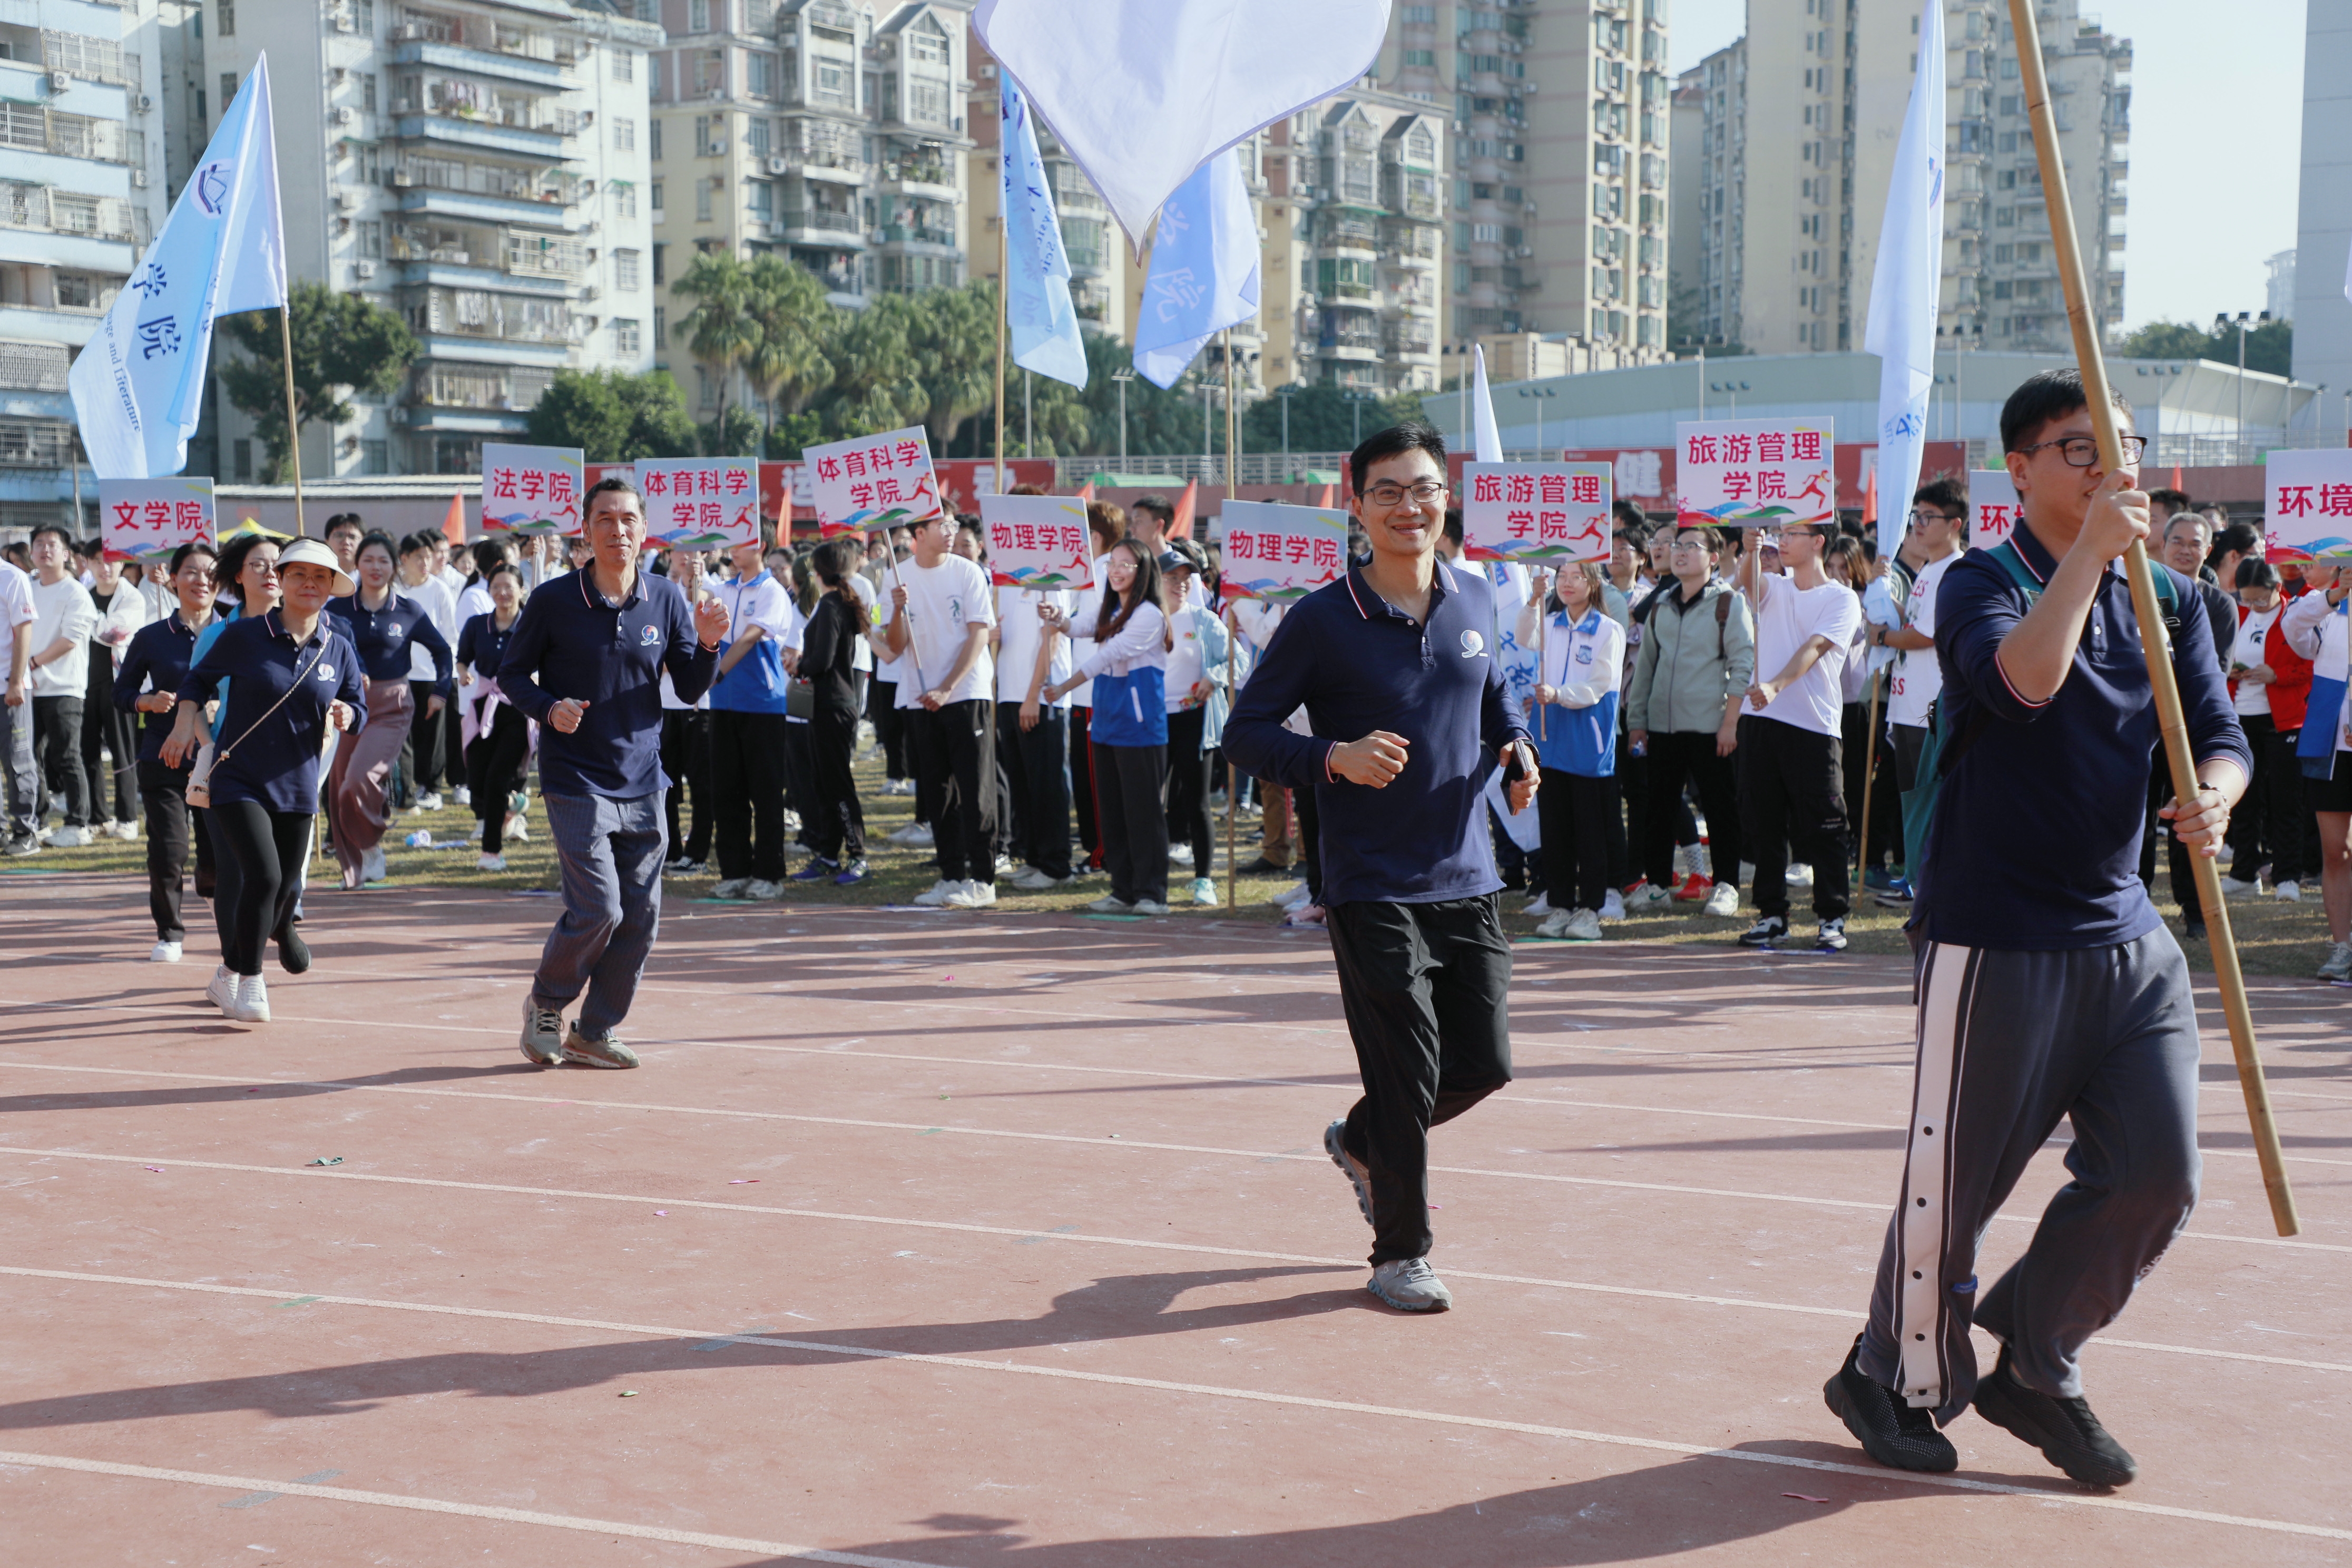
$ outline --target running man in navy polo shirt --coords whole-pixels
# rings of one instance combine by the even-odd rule
[[[2085,1402],[2077,1356],[2093,1333],[2110,1323],[2190,1215],[2201,1173],[2194,1132],[2200,1044],[2186,963],[2137,874],[2142,792],[2159,731],[2129,588],[2116,558],[2149,531],[2148,500],[2132,470],[2103,472],[2078,372],[2037,374],[2008,398],[2001,436],[2023,517],[2011,542],[1957,559],[1937,592],[1934,635],[1943,679],[1935,722],[1941,784],[1927,830],[1910,930],[1916,957],[1917,1067],[1904,1183],[1882,1255],[1866,1331],[1823,1393],[1871,1458],[1906,1470],[1952,1471],[1958,1457],[1938,1428],[1974,1406],[2083,1484],[2122,1485],[2137,1474],[2134,1459],[2103,1427]],[[2214,858],[2252,766],[2202,614],[2182,615],[2170,651],[2200,782],[2193,801],[2162,812],[2194,854]],[[2052,1198],[2022,1258],[1979,1293],[1978,1240],[2063,1117],[2072,1121],[2071,1180]],[[1972,1321],[2002,1342],[1997,1368],[1979,1381],[1969,1335]],[[2192,581],[2153,563],[2172,604],[2196,605]]]
[[[1408,1311],[1444,1310],[1452,1297],[1429,1266],[1428,1129],[1459,1115],[1510,1080],[1507,1003],[1511,952],[1498,919],[1496,874],[1481,793],[1492,768],[1517,761],[1509,804],[1515,815],[1535,793],[1537,766],[1522,716],[1495,657],[1496,618],[1492,584],[1436,560],[1447,497],[1444,440],[1433,427],[1414,422],[1377,433],[1351,453],[1352,512],[1366,531],[1371,552],[1338,581],[1301,599],[1284,619],[1233,710],[1223,745],[1244,774],[1313,793],[1318,809],[1322,892],[1344,1006],[1365,1092],[1324,1140],[1375,1232],[1370,1289],[1391,1306]],[[1286,731],[1283,721],[1303,704],[1313,735]]]
[[[541,724],[540,776],[561,870],[565,910],[548,940],[525,1010],[522,1054],[544,1067],[567,1061],[602,1068],[635,1068],[639,1058],[612,1034],[627,1014],[657,931],[666,831],[662,804],[667,784],[657,760],[663,720],[659,679],[667,668],[679,699],[690,704],[709,687],[730,616],[714,598],[691,607],[677,585],[638,569],[646,530],[640,498],[625,481],[614,476],[592,485],[583,500],[583,532],[593,556],[586,566],[551,579],[533,592],[518,619],[498,678],[502,696]],[[567,1034],[562,1012],[584,989],[588,999]]]

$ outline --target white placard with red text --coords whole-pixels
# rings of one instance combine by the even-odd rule
[[[2352,449],[2271,450],[2265,458],[2265,556],[2273,562],[2352,557]]]
[[[1229,500],[1222,507],[1222,596],[1226,599],[1250,597],[1286,605],[1337,579],[1344,570],[1348,535],[1347,513],[1335,510]]]
[[[1087,590],[1094,586],[1086,504],[1074,497],[981,494],[981,512],[986,531],[992,583],[997,585],[1042,590]]]
[[[480,516],[486,531],[574,535],[581,533],[583,455],[581,449],[488,443],[482,446],[483,482]]]
[[[729,548],[759,541],[759,477],[756,458],[698,458],[694,459],[643,459],[635,464],[635,481],[645,510],[648,541],[658,544],[692,549]]]
[[[1462,500],[1467,558],[1548,565],[1608,559],[1611,553],[1611,521],[1615,471],[1610,463],[1521,464],[1473,462],[1465,468]]]
[[[104,553],[109,560],[163,563],[184,542],[214,543],[215,536],[215,489],[211,477],[182,477],[145,479],[100,480],[99,489]]]
[[[803,448],[812,497],[824,535],[916,525],[944,515],[924,427],[917,426]]]
[[[1677,423],[1677,479],[1678,527],[1707,526],[1745,529],[1832,523],[1835,512],[1833,421],[1823,418],[1689,421]]]
[[[1991,469],[1979,468],[1968,471],[1969,521],[1966,540],[1969,548],[1987,549],[2008,539],[2016,528],[2020,508],[2014,484],[2006,468]]]

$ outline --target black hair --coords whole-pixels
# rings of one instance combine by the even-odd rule
[[[843,536],[822,542],[809,556],[814,570],[828,590],[838,590],[854,573],[864,553],[861,541],[851,537]]]
[[[593,504],[595,498],[602,494],[614,492],[626,493],[639,500],[639,511],[644,512],[642,495],[628,479],[616,474],[606,476],[589,487],[583,496],[581,516],[583,530],[593,512]]]
[[[1160,596],[1160,576],[1156,556],[1134,540],[1121,540],[1111,547],[1113,551],[1124,548],[1136,562],[1133,603],[1122,603],[1119,592],[1106,580],[1102,603],[1097,615],[1094,637],[1098,644],[1111,640],[1125,626],[1137,607],[1146,605],[1158,605]]]
[[[29,536],[29,542],[36,545],[44,535],[55,535],[69,552],[79,552],[79,546],[67,528],[60,524],[46,523],[35,527]]]
[[[2192,506],[2190,499],[2184,491],[2172,488],[2157,488],[2147,492],[2151,503],[2168,506],[2177,510],[2190,510]]]
[[[1638,531],[1639,537],[1645,541],[1651,532],[1648,516],[1638,504],[1627,499],[1619,498],[1612,501],[1612,513],[1613,521],[1630,531]]]
[[[510,575],[516,578],[518,585],[521,585],[522,574],[520,565],[512,560],[500,556],[482,574],[480,579],[486,590],[491,580],[501,574]]]
[[[1446,538],[1458,547],[1465,543],[1466,532],[1463,509],[1457,506],[1448,508],[1444,516],[1444,531]]]
[[[346,526],[366,532],[362,521],[358,513],[344,513],[330,516],[322,531],[322,538],[330,539],[340,529]]]
[[[389,559],[396,565],[402,552],[393,537],[387,532],[380,529],[367,531],[352,552],[354,561],[370,547],[379,545],[384,549]]]
[[[223,546],[215,559],[213,576],[219,591],[238,593],[242,596],[238,582],[248,556],[263,543],[277,544],[276,540],[258,532],[247,532],[234,536]]]
[[[1683,534],[1696,534],[1700,536],[1706,552],[1711,555],[1720,556],[1726,547],[1723,533],[1713,526],[1677,526],[1675,531],[1677,541]]]
[[[1358,497],[1364,493],[1369,468],[1377,462],[1413,451],[1424,452],[1433,459],[1442,480],[1447,473],[1447,454],[1443,435],[1426,421],[1410,420],[1373,433],[1355,447],[1349,458],[1351,489]]]
[[[2262,558],[2249,555],[2239,563],[2235,574],[2235,587],[2242,590],[2250,587],[2277,588],[2282,581],[2274,566]]]
[[[216,563],[220,554],[212,543],[202,540],[190,540],[176,548],[169,559],[167,575],[175,577],[187,559],[199,552]]]
[[[1129,511],[1148,511],[1159,519],[1163,527],[1173,522],[1174,506],[1163,496],[1154,493],[1139,498],[1129,505]]]
[[[429,532],[418,531],[406,536],[399,542],[398,555],[402,557],[413,552],[421,552],[430,553],[434,546],[435,536]]]
[[[476,542],[469,549],[478,576],[486,577],[499,563],[511,563],[511,557],[507,541],[495,537],[486,537]]]
[[[1969,509],[1967,496],[1959,482],[1949,476],[1940,476],[1919,486],[1912,499],[1913,505],[1927,504],[1947,517],[1964,524],[1969,521]]]
[[[2026,379],[2010,395],[2003,406],[2000,424],[2003,452],[2007,454],[2031,443],[2044,426],[2088,405],[2079,369],[2065,367],[2039,372]],[[2118,390],[2110,394],[2114,406],[2122,413],[2131,413],[2131,405]]]
[[[2260,533],[2251,523],[2233,522],[2215,532],[2209,553],[2208,564],[2217,562],[2221,555],[2233,552],[2251,557],[2259,546]]]

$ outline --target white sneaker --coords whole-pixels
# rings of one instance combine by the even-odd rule
[[[1010,886],[1018,890],[1026,891],[1041,891],[1056,889],[1062,883],[1040,868],[1033,866],[1024,868],[1010,879]]]
[[[1622,895],[1618,889],[1611,889],[1606,892],[1598,914],[1598,920],[1603,923],[1622,922],[1626,918],[1626,909]]]
[[[438,812],[444,809],[443,797],[436,792],[428,791],[417,795],[415,809],[419,812]]]
[[[477,869],[487,872],[502,872],[507,869],[507,864],[502,856],[484,854],[478,858]]]
[[[936,840],[932,828],[926,824],[915,822],[886,837],[887,842],[904,847],[932,847]]]
[[[961,909],[981,909],[993,906],[997,900],[994,884],[975,879],[966,879],[954,884],[953,889],[941,902],[947,907]]]
[[[1171,865],[1189,867],[1194,864],[1194,855],[1190,844],[1176,844],[1171,846],[1169,857]]]
[[[1639,885],[1625,902],[1628,909],[1636,911],[1646,911],[1666,907],[1672,903],[1673,896],[1670,889],[1645,882]]]
[[[782,829],[788,834],[796,834],[802,831],[803,826],[802,818],[798,813],[788,808],[782,813]]]
[[[762,879],[750,879],[743,896],[750,900],[767,901],[777,900],[783,891],[782,886],[777,882]]]
[[[2331,945],[2329,955],[2317,970],[2317,977],[2324,980],[2336,981],[2352,980],[2352,942],[2337,942]]]
[[[380,847],[364,852],[361,876],[362,883],[381,882],[388,878],[388,865],[385,853]]]
[[[140,824],[135,821],[119,821],[113,825],[113,835],[119,841],[134,842],[140,838]]]
[[[2293,880],[2279,882],[2274,889],[2276,898],[2283,901],[2294,902],[2301,902],[2302,891],[2299,883]]]
[[[1106,895],[1090,902],[1087,907],[1088,911],[1104,914],[1123,914],[1132,912],[1134,907],[1112,895]]]
[[[470,826],[467,837],[469,842],[479,843],[485,838],[486,824],[477,817]]]
[[[517,843],[528,843],[530,839],[527,820],[521,814],[512,814],[504,830],[504,836],[508,840]]]
[[[914,898],[912,903],[930,907],[941,907],[947,904],[950,896],[957,889],[960,884],[940,879],[930,889]]]
[[[1785,879],[1788,886],[1793,888],[1810,888],[1813,881],[1813,870],[1810,865],[1802,863],[1790,863],[1786,868]]]
[[[205,998],[217,1006],[225,1016],[231,1016],[236,993],[236,977],[223,965],[217,967],[205,992]]]
[[[1600,918],[1594,910],[1579,909],[1570,913],[1562,930],[1559,934],[1567,940],[1590,942],[1601,940],[1602,934]]]
[[[271,1018],[265,977],[257,974],[239,978],[236,983],[235,993],[226,1015],[234,1021],[248,1023],[269,1023]]]
[[[1298,909],[1312,901],[1312,896],[1303,880],[1276,894],[1271,901],[1286,910]]]
[[[1554,911],[1549,901],[1548,894],[1538,894],[1526,904],[1520,912],[1524,915],[1541,918],[1547,916]]]
[[[469,787],[463,785],[457,785],[453,788],[449,797],[452,804],[461,806],[468,806],[472,804]]]
[[[2236,898],[2250,898],[2259,896],[2261,890],[2259,879],[2242,880],[2225,874],[2221,879],[2221,889],[2226,897]]]
[[[45,839],[47,846],[56,848],[88,847],[92,841],[91,835],[86,827],[64,826],[52,831]]]
[[[1558,939],[1564,937],[1566,929],[1574,911],[1566,910],[1550,911],[1538,925],[1535,933],[1538,938]]]
[[[1191,889],[1191,898],[1192,902],[1198,905],[1213,906],[1221,902],[1213,879],[1205,877],[1193,879]]]
[[[1703,907],[1703,913],[1720,918],[1735,918],[1739,910],[1739,891],[1737,887],[1727,883],[1717,883],[1714,887]]]
[[[151,947],[150,961],[154,963],[179,963],[183,957],[183,944],[178,942],[159,940]]]
[[[1170,908],[1166,903],[1148,899],[1140,899],[1134,903],[1130,912],[1139,915],[1151,916],[1165,915],[1171,912]]]
[[[748,897],[751,880],[748,878],[734,878],[719,881],[712,889],[711,896],[717,899],[730,900]]]

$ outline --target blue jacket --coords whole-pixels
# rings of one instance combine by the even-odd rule
[[[1584,777],[1614,778],[1625,628],[1596,604],[1581,619],[1572,621],[1564,608],[1548,607],[1540,681],[1559,690],[1562,700],[1542,708],[1534,719],[1536,749],[1542,767]]]

